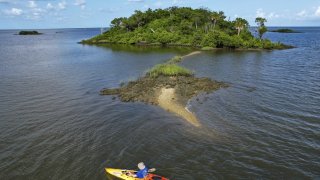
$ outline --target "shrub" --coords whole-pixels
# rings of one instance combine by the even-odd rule
[[[216,37],[214,37],[213,33],[208,33],[210,34],[206,34],[202,40],[201,45],[201,46],[206,47],[216,47],[217,45]]]
[[[273,49],[274,48],[274,44],[269,40],[263,40],[262,44],[264,49]]]
[[[195,46],[199,46],[200,45],[202,40],[202,36],[198,34],[194,34],[193,36],[192,45]]]
[[[174,40],[174,36],[173,34],[166,31],[162,31],[162,32],[156,34],[157,36],[157,42],[161,43],[162,44],[167,44],[171,42],[172,42],[173,38]]]

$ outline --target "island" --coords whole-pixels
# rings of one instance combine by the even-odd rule
[[[290,48],[292,47],[278,42],[274,43],[267,39],[263,39],[263,34],[268,30],[265,26],[266,19],[260,17],[255,20],[258,26],[259,37],[254,37],[250,31],[248,21],[239,17],[232,21],[226,19],[226,15],[221,11],[217,12],[204,8],[194,9],[187,7],[171,7],[164,9],[149,9],[144,12],[136,10],[132,16],[116,18],[111,21],[110,29],[104,33],[87,40],[84,40],[80,43],[87,44],[105,44],[105,43],[138,45],[151,46],[181,46],[197,48],[205,48],[206,50],[212,48],[224,48],[235,49],[239,48],[244,49],[283,49]]]
[[[40,35],[43,33],[39,33],[38,31],[20,31],[18,35]]]
[[[195,9],[184,7],[171,7],[166,9],[147,10],[146,12],[138,11],[128,18],[124,17],[116,18],[111,22],[111,28],[107,31],[99,35],[81,42],[81,43],[90,45],[117,44],[141,46],[157,46],[161,47],[176,46],[190,47],[194,51],[184,56],[177,56],[170,59],[165,63],[156,65],[147,72],[144,76],[120,86],[119,88],[105,88],[100,91],[100,95],[109,95],[114,96],[113,99],[119,98],[122,102],[143,102],[148,104],[157,105],[181,117],[191,124],[198,127],[202,124],[198,121],[197,116],[186,107],[190,99],[195,98],[199,100],[197,96],[215,91],[222,88],[228,88],[228,84],[203,77],[196,77],[192,71],[178,64],[187,57],[196,55],[205,51],[210,51],[218,49],[250,49],[267,50],[291,48],[292,47],[278,42],[276,43],[262,37],[267,31],[265,25],[266,19],[261,17],[255,18],[258,25],[258,36],[256,37],[249,31],[249,24],[247,20],[241,18],[237,18],[233,21],[228,20],[222,11],[219,12],[211,11],[205,8]]]
[[[291,29],[284,28],[286,29],[281,29],[271,30],[269,32],[286,33],[302,33],[300,31],[296,31]]]

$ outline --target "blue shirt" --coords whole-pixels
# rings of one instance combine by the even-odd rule
[[[145,178],[147,176],[148,172],[148,168],[146,166],[144,169],[140,170],[136,173],[137,178]]]

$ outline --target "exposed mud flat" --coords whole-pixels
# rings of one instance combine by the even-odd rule
[[[208,78],[199,78],[192,76],[175,76],[177,77],[160,76],[156,78],[146,76],[134,81],[132,81],[125,85],[119,88],[113,89],[108,89],[108,88],[101,90],[100,95],[117,95],[121,101],[126,102],[143,102],[154,105],[158,105],[164,109],[174,113],[183,118],[193,125],[196,126],[201,126],[197,119],[194,113],[188,111],[185,107],[189,99],[202,93],[209,93],[222,88],[228,87],[228,85],[222,82],[215,81]]]

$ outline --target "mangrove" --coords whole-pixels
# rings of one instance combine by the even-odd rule
[[[274,43],[267,39],[263,39],[262,36],[267,30],[264,24],[267,20],[263,18],[257,18],[256,21],[259,26],[259,38],[255,37],[250,31],[248,21],[242,18],[237,18],[234,20],[228,20],[222,11],[217,12],[204,8],[194,9],[187,7],[172,7],[164,9],[149,9],[144,12],[137,10],[129,17],[123,17],[112,19],[109,30],[101,34],[90,39],[84,40],[80,43],[89,44],[104,44],[108,43],[117,44],[145,45],[160,46],[185,46],[199,48],[203,48],[207,50],[211,48],[227,48],[234,49],[238,48],[247,49],[284,49],[292,47],[278,42]]]

